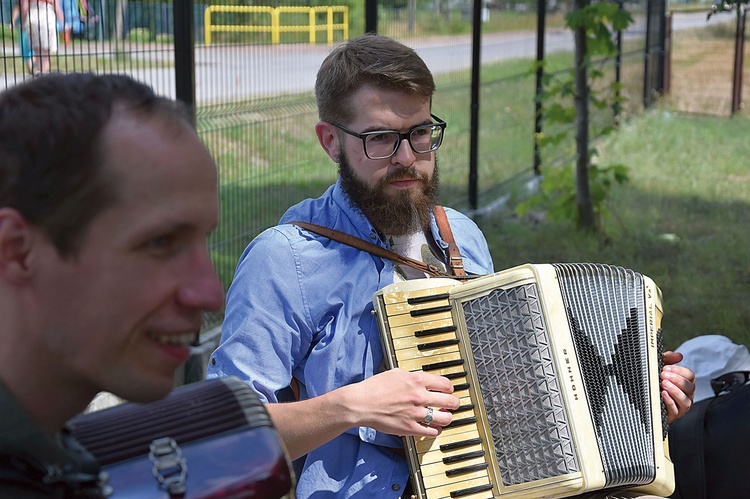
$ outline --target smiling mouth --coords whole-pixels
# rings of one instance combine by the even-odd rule
[[[187,332],[189,333],[175,334],[170,334],[148,333],[147,336],[152,339],[160,343],[171,346],[177,346],[188,347],[192,345],[196,337],[196,332]]]

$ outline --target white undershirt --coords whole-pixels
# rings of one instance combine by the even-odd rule
[[[445,271],[446,267],[441,258],[436,248],[429,244],[424,232],[421,231],[403,236],[388,236],[392,251],[397,253],[402,256],[411,258],[425,263],[430,265],[434,265]],[[429,277],[430,276],[410,266],[396,263],[394,266],[394,282],[398,282],[413,279]]]

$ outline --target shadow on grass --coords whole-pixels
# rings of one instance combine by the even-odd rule
[[[688,339],[699,335],[718,334],[726,336],[738,344],[750,345],[750,251],[747,231],[750,224],[750,202],[708,202],[695,197],[669,197],[642,191],[626,185],[613,195],[612,217],[608,224],[609,242],[603,245],[597,236],[564,225],[529,217],[519,219],[507,210],[482,217],[478,222],[487,237],[497,271],[526,263],[583,262],[614,264],[635,270],[653,279],[663,292],[664,320],[663,324],[665,347],[672,349]]]

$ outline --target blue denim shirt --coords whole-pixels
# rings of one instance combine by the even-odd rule
[[[301,399],[316,397],[345,385],[361,381],[383,370],[383,355],[377,322],[373,312],[372,296],[376,291],[393,282],[395,264],[391,261],[311,233],[285,222],[305,221],[336,229],[385,247],[369,221],[354,208],[338,182],[319,198],[306,200],[290,208],[277,226],[266,230],[251,242],[240,258],[228,295],[220,345],[209,362],[208,379],[231,375],[237,376],[253,387],[264,401],[276,403],[293,376],[299,381]],[[308,454],[297,487],[297,498],[399,498],[409,476],[406,460],[383,447],[402,448],[402,438],[363,427],[350,430]],[[445,208],[467,272],[478,274],[493,273],[493,265],[485,238],[473,221],[456,211]],[[433,217],[432,232],[441,248],[448,246],[441,240]]]

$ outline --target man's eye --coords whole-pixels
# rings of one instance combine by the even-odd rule
[[[147,243],[148,248],[158,250],[163,250],[168,248],[173,245],[174,241],[174,237],[170,235],[165,235],[151,238]]]
[[[369,136],[368,139],[372,142],[380,142],[385,141],[390,139],[392,134],[384,133],[380,133],[378,134],[374,134]]]
[[[428,128],[418,128],[412,131],[412,135],[415,139],[416,138],[424,137],[430,134],[430,129]]]

